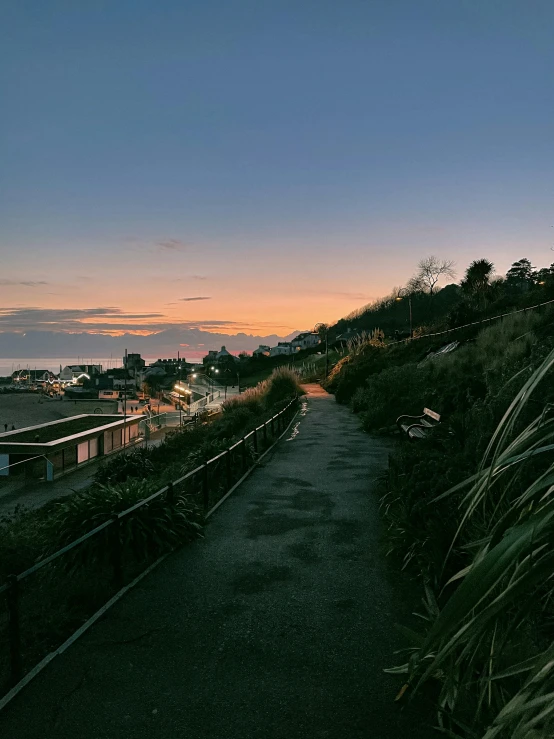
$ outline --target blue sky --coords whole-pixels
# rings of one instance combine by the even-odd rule
[[[239,325],[264,335],[305,328],[316,322],[333,320],[409,279],[419,258],[432,253],[456,260],[460,273],[473,258],[491,258],[500,273],[524,255],[542,267],[553,260],[554,60],[554,4],[549,0],[504,1],[416,0],[286,2],[227,0],[76,2],[17,2],[3,4],[0,19],[0,81],[4,109],[0,121],[0,247],[2,266],[0,308],[29,307],[60,310],[117,307],[130,327],[138,314],[155,314],[154,323],[228,321],[230,334]],[[63,330],[63,319],[51,325]]]

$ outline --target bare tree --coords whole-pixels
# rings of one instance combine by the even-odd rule
[[[454,261],[450,260],[440,260],[434,256],[430,256],[421,260],[417,266],[417,273],[408,281],[408,288],[413,291],[421,291],[429,293],[430,295],[434,294],[435,288],[441,276],[453,278],[457,275],[454,269]]]

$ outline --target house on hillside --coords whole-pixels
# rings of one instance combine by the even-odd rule
[[[293,353],[293,348],[291,342],[278,342],[278,346],[270,348],[270,357],[278,356],[283,355],[289,355]]]
[[[336,337],[332,344],[337,345],[342,347],[346,346],[349,341],[359,336],[360,336],[360,332],[356,328],[352,328],[348,327],[346,331]]]
[[[291,343],[293,350],[297,351],[305,349],[312,348],[319,345],[320,341],[320,338],[318,334],[313,332],[303,332],[293,339]]]
[[[266,345],[260,345],[257,349],[253,351],[253,356],[255,357],[266,356],[270,356],[270,347]]]

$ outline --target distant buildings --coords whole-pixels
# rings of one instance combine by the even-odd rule
[[[289,355],[293,353],[293,348],[291,342],[278,342],[278,346],[270,348],[270,357],[278,356],[283,355]]]
[[[90,365],[86,364],[84,365],[69,365],[64,368],[61,371],[59,375],[59,379],[64,382],[76,382],[82,378],[89,379],[93,376],[98,375],[102,373],[102,365]]]
[[[253,356],[255,357],[266,356],[270,356],[270,347],[266,345],[260,345],[255,351],[254,349]]]
[[[21,370],[16,370],[12,375],[12,381],[16,384],[28,384],[51,383],[56,379],[56,375],[49,370],[35,369],[23,369]]]
[[[238,358],[233,355],[223,345],[219,351],[215,350],[209,350],[208,353],[202,360],[203,365],[219,364],[229,364],[227,363],[238,361]]]
[[[141,355],[136,353],[132,353],[123,358],[123,366],[130,371],[138,372],[145,368],[146,364],[145,360],[141,356]]]
[[[290,342],[294,351],[297,351],[305,349],[312,348],[320,344],[320,338],[318,334],[313,332],[302,332]]]

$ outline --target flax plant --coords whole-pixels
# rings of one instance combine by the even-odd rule
[[[439,726],[448,736],[493,739],[536,739],[554,736],[554,585],[554,420],[551,406],[537,403],[542,383],[552,380],[554,350],[527,380],[510,405],[492,437],[477,473],[445,493],[442,498],[462,493],[460,522],[455,540],[460,539],[462,530],[481,533],[467,549],[475,552],[471,563],[448,581],[443,590],[443,599],[450,593],[440,611],[429,610],[427,635],[412,650],[408,664],[393,671],[409,673],[408,685],[417,690],[430,681],[438,686]]]

